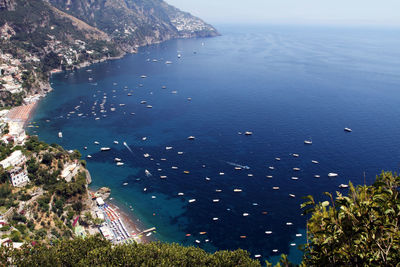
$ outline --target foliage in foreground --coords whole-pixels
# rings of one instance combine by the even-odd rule
[[[106,241],[98,236],[93,236],[86,239],[63,240],[52,246],[44,245],[37,245],[33,247],[26,246],[20,250],[12,250],[2,247],[0,249],[0,264],[8,261],[8,265],[19,266],[260,266],[259,262],[250,258],[248,253],[244,250],[228,251],[219,251],[213,254],[210,254],[199,248],[191,247],[184,247],[177,244],[154,243],[144,244],[133,244],[112,246],[110,242]]]
[[[309,208],[305,211],[313,213],[308,223],[308,242],[304,248],[305,255],[302,263],[309,266],[400,266],[400,231],[399,227],[400,211],[400,202],[399,195],[400,177],[389,172],[381,174],[372,186],[360,186],[354,187],[350,182],[348,196],[344,196],[338,192],[335,202],[332,195],[327,193],[331,200],[316,204],[312,196],[308,196],[308,201],[301,206]]]

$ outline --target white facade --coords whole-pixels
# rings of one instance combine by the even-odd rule
[[[25,155],[23,155],[21,150],[16,150],[18,151],[15,151],[7,158],[0,162],[0,166],[1,164],[5,170],[7,168],[11,166],[13,166],[14,167],[22,164],[25,163],[26,159]]]
[[[28,175],[26,170],[20,167],[16,167],[18,168],[14,168],[10,173],[11,180],[12,184],[14,187],[18,187],[23,186],[30,182]]]

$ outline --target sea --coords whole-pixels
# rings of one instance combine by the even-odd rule
[[[216,25],[222,36],[213,38],[180,39],[140,48],[138,53],[76,70],[53,75],[50,82],[54,90],[40,102],[30,123],[29,133],[49,143],[58,143],[68,150],[79,149],[92,176],[92,188],[110,187],[114,200],[143,228],[157,227],[152,239],[200,247],[210,252],[225,249],[246,249],[254,258],[275,262],[281,253],[286,253],[293,262],[300,263],[302,254],[298,247],[306,242],[306,216],[302,215],[303,196],[312,195],[319,201],[327,200],[323,192],[346,193],[347,189],[338,188],[342,184],[371,184],[382,171],[399,172],[400,154],[400,29],[386,27],[356,27],[269,25]],[[117,166],[114,158],[119,158],[125,165]],[[109,147],[110,151],[101,151],[100,147]],[[338,177],[328,177],[328,173],[336,173]],[[344,132],[345,127],[351,128],[353,132]]]

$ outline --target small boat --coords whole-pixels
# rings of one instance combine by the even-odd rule
[[[127,96],[132,96],[132,93],[128,93]]]
[[[296,177],[291,177],[292,180],[298,180],[300,178]]]
[[[59,132],[58,135],[59,138],[62,138],[63,136],[62,132]]]
[[[126,182],[122,184],[125,186],[129,184]]]
[[[148,102],[146,101],[141,101],[140,104],[146,104]]]
[[[295,157],[299,157],[299,154],[292,154],[294,158]]]
[[[160,179],[166,179],[168,177],[166,176],[160,176]]]
[[[186,99],[189,101],[191,101],[193,99],[190,97]]]
[[[87,155],[87,158],[92,158],[92,156],[91,155]]]
[[[281,188],[277,187],[274,187],[271,189],[275,190],[279,190]]]
[[[249,136],[253,134],[253,132],[251,131],[246,131],[245,134],[247,136]]]
[[[215,203],[217,203],[221,200],[217,199],[213,199],[214,204]]]
[[[290,226],[294,224],[292,222],[288,222],[287,221],[286,225]]]
[[[272,234],[272,231],[265,231],[265,234],[269,235]]]
[[[181,58],[181,54],[178,54],[177,57],[180,58]]]
[[[108,147],[107,147],[103,147],[99,150],[104,151],[108,151],[112,149]]]
[[[220,172],[219,175],[222,176],[226,174],[224,172]]]
[[[146,141],[147,139],[147,137],[143,137],[142,140],[142,141]]]
[[[274,170],[276,168],[272,166],[269,167],[270,170]]]
[[[190,136],[186,139],[191,140],[195,140],[195,136]]]
[[[166,61],[165,64],[172,64],[172,62],[170,61]]]
[[[147,153],[146,152],[143,156],[146,158],[150,157],[151,156]]]
[[[272,179],[274,177],[270,175],[265,177],[268,177],[266,178]]]
[[[295,198],[295,195],[293,194],[289,194],[289,197],[294,198]]]
[[[174,147],[166,147],[166,150],[170,150]]]
[[[214,217],[213,220],[214,221],[216,221],[220,219],[218,217]]]
[[[125,164],[122,162],[117,162],[116,165],[119,166],[123,166]]]
[[[179,191],[178,196],[184,196],[184,193],[180,192]]]
[[[94,144],[99,145],[100,143],[98,141],[94,141]]]
[[[190,174],[190,171],[185,171],[182,173],[186,174]]]
[[[146,169],[145,172],[146,176],[149,177],[153,175],[150,173],[151,172]]]
[[[87,150],[87,147],[85,145],[84,150]]]
[[[336,173],[330,173],[329,172],[328,177],[336,177],[339,175]]]
[[[291,243],[290,246],[296,246],[296,243]]]
[[[246,175],[249,177],[253,177],[255,175],[251,174]]]
[[[220,189],[217,189],[214,191],[218,193],[223,191]],[[236,190],[237,190],[237,189],[236,188]],[[234,191],[235,193],[235,190]]]
[[[300,168],[293,168],[294,171],[300,171]]]
[[[149,105],[148,105],[145,107],[150,109],[154,107],[150,105]]]
[[[339,187],[340,188],[342,189],[347,188],[350,186],[346,184],[340,184]]]
[[[245,217],[249,216],[249,213],[243,213],[244,218]]]
[[[165,89],[166,89],[166,86],[165,85],[160,88]]]
[[[199,232],[200,235],[204,235],[208,232]]]
[[[177,152],[178,155],[183,155],[185,153],[183,152]]]
[[[192,203],[196,201],[196,199],[191,199],[187,202]]]
[[[255,258],[260,258],[262,256],[259,254],[254,255]]]
[[[195,242],[199,244],[200,243],[202,242],[198,240],[195,240]]]
[[[320,175],[314,175],[314,178],[320,178]]]
[[[242,170],[242,168],[240,167],[236,167],[233,169],[238,170]]]
[[[175,166],[172,166],[171,169],[175,169],[175,170],[179,168]]]
[[[277,161],[280,161],[282,159],[278,157],[274,159]]]
[[[112,142],[115,144],[119,144],[119,142],[117,141]]]
[[[319,164],[319,162],[315,160],[310,161],[315,164]]]
[[[123,106],[127,105],[122,103],[120,104],[119,105],[119,106]]]
[[[272,252],[276,253],[280,250],[277,249],[273,249]]]
[[[242,192],[242,189],[234,189],[233,192]]]
[[[305,139],[304,144],[311,145],[312,145],[312,140],[306,140]]]
[[[352,129],[346,127],[345,129],[344,127],[344,131],[347,132],[352,132]]]
[[[148,76],[144,75],[139,76],[144,79],[144,78],[148,78],[146,77]]]
[[[294,236],[298,237],[302,237],[302,234],[297,234]]]

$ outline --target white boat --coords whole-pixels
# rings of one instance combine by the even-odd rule
[[[242,189],[234,189],[233,192],[242,192]]]
[[[153,175],[150,173],[151,172],[146,169],[145,172],[146,176],[149,177]]]
[[[148,105],[147,104],[146,108],[152,108],[154,106]]]
[[[178,196],[184,196],[184,193],[180,192],[179,191]]]
[[[310,161],[315,164],[319,164],[319,162],[315,160]]]
[[[178,155],[183,155],[185,153],[183,152],[177,152]]]
[[[99,145],[100,143],[98,141],[94,141],[94,144]]]
[[[218,217],[214,217],[213,220],[214,221],[216,221],[220,219]]]
[[[58,132],[58,137],[60,138],[64,137],[63,136],[62,132]]]
[[[114,141],[114,144],[119,144],[119,142],[118,141]]]
[[[305,139],[304,144],[311,145],[312,144],[312,140],[306,140]]]
[[[328,177],[336,177],[339,175],[336,173],[330,173],[329,172]]]
[[[274,170],[275,168],[272,166],[269,167],[270,170]]]
[[[170,61],[166,61],[165,64],[172,64],[172,62]]]
[[[244,218],[245,217],[249,216],[249,213],[243,213]]]
[[[275,190],[279,190],[281,188],[279,187],[274,187],[271,189]]]
[[[119,162],[122,160],[119,158],[114,158],[114,161]]]
[[[125,186],[129,184],[126,182],[122,184]]]
[[[145,75],[141,75],[141,78],[147,78],[147,76]]]
[[[220,201],[219,199],[213,199],[213,202],[216,203]]]
[[[270,175],[265,177],[268,177],[266,178],[272,179],[274,177]]]
[[[123,166],[125,164],[122,162],[117,162],[116,165],[119,166]]]
[[[292,222],[288,222],[287,221],[286,225],[290,226],[294,224]]]
[[[278,157],[274,159],[277,161],[280,161],[282,159]]]
[[[298,180],[300,178],[296,177],[291,177],[292,180]]]
[[[300,171],[300,168],[293,168],[294,171]]]
[[[294,154],[296,153],[292,154],[294,158],[295,157],[299,157],[299,154]]]
[[[87,158],[92,158],[92,156],[91,155],[87,155]]]
[[[341,184],[340,183],[339,188],[347,188],[350,186],[346,184]]]
[[[150,157],[151,156],[147,153],[146,152],[143,156],[146,158]]]
[[[181,58],[181,54],[178,54],[177,57],[180,58]]]
[[[269,235],[272,234],[272,231],[265,231],[265,234]]]
[[[170,150],[174,147],[166,147],[166,150]]]
[[[107,147],[103,147],[99,150],[104,151],[108,151],[112,149],[108,147]]]
[[[289,194],[290,197],[295,198],[295,195],[293,194]]]
[[[218,193],[221,192],[223,191],[220,189],[217,189],[214,191]]]
[[[175,170],[179,168],[175,166],[172,166],[171,169],[175,169]]]
[[[146,104],[148,102],[146,101],[141,101],[140,104]]]
[[[347,132],[352,132],[352,129],[346,127],[345,129],[344,127],[344,131]]]
[[[186,139],[191,140],[195,140],[195,136],[190,136]]]
[[[146,141],[147,139],[147,137],[143,137],[142,140],[142,141]]]
[[[168,177],[166,176],[160,176],[160,179],[166,179]]]
[[[220,172],[219,175],[222,176],[226,174],[224,172]]]
[[[120,104],[119,105],[119,106],[123,106],[127,105],[122,103]]]
[[[320,175],[314,175],[315,178],[320,178]]]
[[[253,134],[253,132],[251,131],[247,131],[246,130],[245,135],[249,136]]]
[[[297,234],[294,236],[298,237],[302,237],[302,234]]]
[[[196,201],[196,199],[191,199],[187,202],[192,203]]]
[[[85,145],[84,150],[87,150],[87,147]]]

